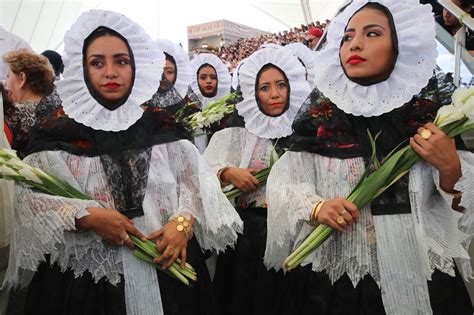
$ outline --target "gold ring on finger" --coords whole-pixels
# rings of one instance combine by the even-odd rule
[[[169,246],[168,247],[168,254],[166,254],[170,257],[174,255],[175,249],[173,247]]]
[[[430,130],[426,129],[424,129],[420,134],[423,139],[427,140],[431,137],[432,133]]]
[[[124,238],[123,236],[123,241],[124,243],[128,241],[130,238],[128,234],[125,234]]]
[[[340,225],[344,224],[345,222],[345,221],[344,217],[340,215],[340,217],[339,215],[336,219],[336,222]]]

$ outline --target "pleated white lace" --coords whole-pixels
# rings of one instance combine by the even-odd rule
[[[326,242],[307,258],[302,264],[312,264],[313,271],[325,271],[333,283],[346,272],[355,286],[368,272],[382,288],[382,297],[387,314],[426,314],[431,312],[430,302],[426,282],[431,276],[435,269],[454,276],[454,258],[460,262],[460,271],[466,279],[472,276],[467,248],[474,231],[473,219],[474,201],[474,154],[460,151],[463,176],[456,185],[456,189],[464,193],[461,204],[467,209],[463,215],[451,209],[452,198],[440,190],[438,184],[438,173],[434,168],[423,162],[416,164],[412,169],[409,176],[409,190],[412,213],[399,215],[371,216],[369,209],[362,209],[359,223],[354,225],[346,233],[334,233]],[[264,260],[268,267],[280,269],[284,260],[313,229],[304,222],[316,201],[323,199],[331,199],[339,196],[347,197],[364,170],[364,164],[362,158],[344,159],[329,158],[305,152],[286,152],[274,166],[267,182],[268,217],[267,222],[268,231],[266,252]]]
[[[273,145],[271,140],[258,137],[244,128],[233,127],[221,130],[214,134],[203,156],[216,174],[222,169],[227,167],[250,168],[254,168],[259,170],[267,167],[270,163],[270,157],[273,151]],[[257,205],[262,205],[265,201],[265,186],[261,186],[256,191],[243,195],[240,200],[248,205],[255,200]],[[275,161],[278,158],[274,156]]]
[[[42,194],[18,185],[13,223],[13,235],[10,254],[10,261],[5,282],[7,286],[27,286],[33,273],[46,254],[51,254],[51,262],[57,262],[62,270],[73,268],[76,277],[88,270],[96,281],[104,277],[112,284],[117,284],[120,280],[120,275],[124,274],[127,309],[128,314],[156,314],[162,309],[156,272],[153,267],[144,264],[132,256],[127,249],[109,245],[93,232],[77,232],[75,226],[75,219],[88,215],[87,208],[104,206],[113,208],[113,200],[99,157],[80,157],[61,151],[44,151],[28,156],[25,161],[65,180],[97,201],[85,201]],[[186,140],[153,146],[147,187],[143,203],[144,217],[134,219],[135,225],[145,234],[160,229],[172,215],[182,212],[190,213],[197,219],[194,228],[195,236],[203,249],[222,251],[229,245],[233,245],[242,229],[242,223],[236,212],[221,191],[219,183],[215,175],[193,145]]]

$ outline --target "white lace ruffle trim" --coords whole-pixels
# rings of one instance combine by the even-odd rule
[[[370,1],[366,0],[358,0],[351,3],[344,11],[331,21],[327,32],[328,36],[326,47],[319,52],[314,64],[315,74],[315,82],[318,89],[344,112],[358,116],[378,116],[401,106],[407,102],[424,87],[432,76],[436,65],[437,52],[435,38],[435,22],[429,5],[420,5],[417,1],[383,0],[376,1],[387,7],[392,13],[397,33],[399,54],[393,71],[388,79],[382,82],[367,86],[361,85],[350,80],[344,73],[339,56],[340,45],[348,22],[355,12]]]
[[[62,105],[66,114],[78,122],[97,130],[114,131],[126,130],[140,118],[144,112],[140,105],[151,98],[159,86],[165,58],[163,53],[141,27],[121,14],[109,11],[94,10],[82,14],[65,35],[65,55],[68,60],[62,80],[57,81],[57,89],[62,101]],[[135,64],[135,80],[130,95],[123,105],[115,110],[109,110],[103,106],[91,95],[84,79],[83,52],[84,41],[96,28],[104,26],[114,30],[121,34],[128,42],[132,51]]]
[[[244,118],[246,129],[257,136],[268,139],[274,139],[289,136],[292,132],[292,124],[295,117],[302,104],[307,98],[311,91],[309,84],[306,80],[306,73],[305,69],[295,56],[281,48],[277,49],[273,48],[265,48],[259,50],[246,59],[245,63],[239,68],[239,80],[244,100],[236,105],[237,112]],[[290,91],[288,99],[289,103],[288,109],[283,113],[276,117],[268,116],[261,111],[256,99],[255,82],[259,72],[266,64],[273,64],[283,71],[288,79],[290,87]]]
[[[180,96],[184,99],[188,91],[190,85],[193,79],[193,74],[191,68],[191,64],[188,56],[182,47],[168,40],[162,39],[158,39],[157,42],[159,48],[164,52],[172,56],[176,63],[176,80],[174,84],[174,87]]]
[[[192,71],[193,79],[191,83],[191,87],[193,91],[198,97],[202,104],[202,108],[204,108],[209,104],[213,102],[217,101],[230,93],[231,83],[231,76],[226,65],[216,56],[212,54],[208,53],[203,53],[198,55],[191,60],[191,67]],[[210,98],[203,96],[199,87],[197,73],[200,67],[205,64],[209,64],[215,69],[217,76],[218,83],[217,84],[217,92],[215,96]]]

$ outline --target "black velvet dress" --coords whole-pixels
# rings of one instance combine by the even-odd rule
[[[275,314],[278,309],[278,301],[281,294],[284,277],[282,271],[267,270],[263,262],[266,243],[267,225],[266,227],[267,209],[260,207],[252,207],[244,209],[239,208],[238,212],[244,223],[244,229],[243,234],[239,236],[237,243],[233,249],[228,249],[218,256],[214,281],[214,286],[219,306],[219,314]]]
[[[40,265],[28,289],[25,314],[89,315],[126,315],[125,295],[123,277],[121,282],[116,287],[103,279],[96,284],[88,271],[81,276],[75,279],[73,271],[69,269],[63,273],[55,263],[52,267],[47,261]],[[214,315],[218,314],[209,275],[205,261],[205,256],[194,238],[188,242],[187,250],[188,254],[188,261],[195,269],[199,277],[197,282],[192,287],[188,287],[177,280],[157,270],[164,313],[168,315]]]

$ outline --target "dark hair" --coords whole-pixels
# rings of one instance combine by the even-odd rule
[[[3,60],[9,67],[12,72],[16,75],[18,75],[23,72],[25,74],[26,78],[25,86],[34,93],[42,96],[46,96],[52,93],[54,89],[54,75],[52,67],[47,58],[43,56],[26,49],[20,49],[8,53],[4,55]]]
[[[13,113],[15,108],[13,104],[10,100],[8,96],[8,92],[2,83],[1,81],[0,84],[0,91],[3,103],[4,121],[10,122],[11,121],[11,117]]]
[[[474,4],[474,0],[460,0],[460,4],[462,9],[466,9],[467,7],[471,5],[472,7]]]
[[[383,13],[387,17],[389,26],[391,31],[391,37],[393,49],[393,61],[391,65],[391,68],[386,77],[375,81],[372,79],[363,79],[365,78],[358,79],[350,78],[345,71],[343,67],[342,67],[347,77],[351,80],[361,85],[366,86],[378,83],[387,80],[390,76],[395,66],[397,58],[399,53],[398,46],[398,38],[396,29],[394,21],[392,14],[388,8],[383,5],[379,3],[369,2],[354,13],[348,23],[349,25],[350,20],[359,12],[364,9],[367,8],[373,9]],[[342,40],[340,45],[342,48],[343,42]],[[347,24],[345,29],[347,29]]]
[[[200,72],[202,68],[209,67],[213,69],[217,76],[217,71],[211,64],[207,63],[203,64],[198,68],[198,69],[196,73],[197,78],[199,81],[199,72]],[[217,78],[217,82],[215,90],[212,92],[212,96],[208,96],[213,98],[216,94],[217,96],[217,92],[219,81],[218,83],[218,78]],[[204,94],[208,94],[209,93],[205,93],[199,84],[199,82],[198,81],[198,86],[202,95],[206,97],[208,97]]]
[[[160,84],[158,89],[158,93],[164,93],[170,90],[174,85],[176,81],[177,77],[177,71],[178,71],[174,57],[169,54],[165,52],[164,51],[165,57],[165,59],[171,62],[175,67],[176,76],[173,82],[169,81],[165,76],[164,71],[162,74]]]
[[[255,82],[255,98],[258,106],[261,112],[266,115],[272,117],[277,117],[283,114],[289,108],[290,100],[290,86],[289,81],[284,71],[275,65],[271,63],[267,63],[269,64],[266,64],[261,68],[257,74]],[[273,68],[279,71],[282,75],[288,87],[288,92],[287,103],[281,113],[276,115],[271,115],[265,112],[262,107],[260,103],[259,99],[257,95],[258,89],[258,84],[262,73],[271,68]]]
[[[55,76],[57,76],[58,77],[62,72],[63,74],[64,66],[61,55],[55,51],[51,50],[46,50],[41,53],[41,54],[47,58],[52,66],[54,70]]]
[[[165,59],[173,63],[176,68],[176,63],[175,58],[171,55],[165,52],[164,51],[165,57]]]
[[[114,30],[104,26],[100,26],[94,30],[84,41],[82,52],[83,56],[84,81],[85,81],[91,95],[102,105],[106,108],[110,110],[114,110],[118,108],[125,103],[129,96],[134,83],[135,77],[135,63],[134,59],[133,52],[128,42],[121,34]],[[88,77],[86,54],[88,48],[91,43],[96,39],[107,35],[119,38],[125,43],[128,50],[131,61],[132,73],[132,78],[130,90],[123,98],[117,101],[109,101],[104,99],[99,95],[96,92],[90,84],[90,81]]]

